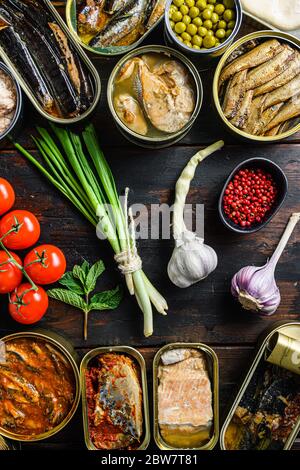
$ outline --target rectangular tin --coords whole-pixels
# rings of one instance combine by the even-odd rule
[[[43,0],[44,3],[53,16],[55,20],[67,37],[72,46],[76,51],[81,60],[85,65],[91,76],[94,94],[94,99],[89,109],[79,116],[68,118],[60,118],[51,115],[45,111],[28,86],[22,76],[21,71],[18,70],[0,45],[0,56],[4,62],[9,68],[24,92],[26,94],[33,105],[42,116],[48,120],[60,124],[65,124],[63,125],[73,124],[85,119],[93,112],[97,105],[100,98],[101,90],[101,83],[99,75],[96,69],[79,44],[74,39],[68,28],[53,5],[50,0]]]
[[[258,351],[238,393],[221,429],[220,438],[220,446],[222,450],[226,450],[225,439],[225,435],[228,427],[242,398],[246,391],[256,369],[263,358],[267,360],[270,353],[269,349],[272,336],[275,334],[280,333],[289,337],[297,341],[300,341],[300,322],[287,322],[285,323],[277,324],[277,326],[268,331],[261,343]],[[297,423],[294,427],[284,446],[283,450],[290,450],[300,430],[300,415]],[[280,361],[279,357],[277,364],[279,365]]]
[[[143,399],[144,436],[142,443],[136,450],[146,450],[150,441],[150,430],[149,407],[148,393],[146,369],[145,361],[142,355],[134,348],[126,346],[114,346],[110,347],[102,347],[96,348],[88,352],[83,358],[80,367],[80,376],[82,395],[82,407],[83,419],[84,435],[86,447],[90,450],[98,450],[93,443],[90,438],[89,432],[88,417],[86,394],[86,389],[85,372],[87,369],[91,360],[100,355],[106,353],[121,353],[127,355],[135,360],[135,362],[139,365],[140,371],[140,377]]]
[[[90,52],[98,55],[107,56],[111,56],[111,57],[125,54],[134,49],[140,46],[147,37],[158,25],[163,19],[164,15],[159,18],[157,22],[136,41],[134,43],[127,46],[113,46],[105,48],[100,48],[92,47],[87,44],[83,42],[77,33],[77,21],[76,4],[76,0],[67,0],[66,7],[66,18],[67,24],[72,35],[75,41],[77,42],[84,48]]]
[[[215,352],[208,346],[202,343],[172,343],[161,348],[155,355],[153,363],[153,425],[154,439],[159,449],[164,450],[212,450],[217,443],[219,436],[219,371],[218,358]],[[198,448],[188,449],[184,449],[174,448],[165,442],[160,433],[158,418],[158,367],[160,363],[162,354],[167,351],[181,348],[188,349],[197,349],[203,352],[206,357],[208,370],[212,387],[213,405],[213,430],[211,438],[204,446]]]

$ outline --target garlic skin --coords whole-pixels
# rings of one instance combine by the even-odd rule
[[[191,231],[185,230],[181,235],[181,237],[175,240],[175,247],[168,265],[168,276],[173,284],[180,288],[186,288],[200,281],[205,278],[216,269],[218,262],[217,254],[209,245],[204,244],[204,240]]]
[[[280,304],[281,300],[280,292],[275,281],[274,266],[269,261],[265,266],[261,267],[249,266],[243,268],[235,274],[232,280],[231,289],[232,295],[238,299],[244,309],[259,313],[268,316],[274,314]]]

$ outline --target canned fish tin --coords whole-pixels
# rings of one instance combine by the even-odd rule
[[[292,48],[297,51],[300,51],[300,39],[290,34],[278,31],[267,31],[260,31],[249,34],[241,38],[229,47],[219,62],[215,72],[213,83],[213,99],[216,110],[225,127],[234,135],[245,141],[254,141],[264,143],[268,143],[278,141],[286,138],[300,131],[299,115],[297,121],[291,119],[282,125],[283,129],[276,135],[258,135],[247,132],[247,125],[244,129],[235,126],[233,119],[226,118],[221,101],[222,88],[220,86],[220,79],[223,69],[234,56],[239,57],[241,51],[246,52],[252,49],[248,48],[260,45],[269,40],[276,40]],[[264,117],[262,113],[264,109],[265,103],[261,103],[261,113],[256,116],[255,112],[250,107],[249,117],[252,116],[256,123],[263,122]],[[279,112],[282,103],[275,101],[275,105],[265,110],[277,112],[277,106]],[[266,94],[254,96],[253,102],[261,97],[262,99],[269,94]],[[277,70],[286,70],[280,69],[277,65]],[[244,82],[247,83],[247,76]],[[223,89],[223,95],[226,93]],[[255,93],[259,93],[256,89]]]
[[[53,122],[66,125],[76,123],[85,119],[94,111],[100,99],[101,87],[101,82],[97,71],[79,44],[75,41],[68,28],[57,11],[52,4],[50,0],[42,0],[42,4],[47,10],[53,19],[49,38],[44,38],[44,33],[42,29],[37,34],[35,31],[34,42],[35,46],[38,39],[42,42],[49,52],[51,59],[49,62],[49,67],[57,66],[61,73],[62,77],[71,76],[68,74],[74,74],[72,81],[73,87],[71,91],[65,82],[60,84],[65,92],[70,91],[70,100],[74,98],[74,103],[76,103],[76,112],[70,113],[71,117],[61,117],[58,112],[52,111],[58,107],[53,103],[57,101],[57,95],[51,90],[53,78],[52,75],[49,80],[44,78],[44,64],[39,68],[35,63],[35,59],[24,52],[25,42],[13,44],[11,35],[15,36],[12,31],[6,41],[10,45],[4,50],[3,43],[0,47],[0,56],[11,71],[13,75],[37,111],[45,118]],[[32,80],[24,78],[20,65],[15,65],[11,58],[10,49],[18,47],[18,52],[22,59],[24,54],[31,63],[35,70],[30,69]],[[54,36],[57,40],[56,47],[65,48],[67,67],[62,67],[61,63],[57,64],[59,58],[54,55]],[[85,97],[86,101],[79,112],[78,101],[81,97]],[[31,83],[36,79],[37,86],[35,92],[31,88]],[[74,97],[74,89],[80,87],[78,94]],[[72,51],[76,53],[76,57],[72,56]],[[6,31],[6,27],[2,27],[2,31]],[[68,44],[65,43],[65,37],[67,38]],[[59,57],[63,54],[60,49]],[[13,54],[17,55],[17,48]],[[22,68],[28,65],[23,63]],[[24,4],[22,8],[27,8]],[[20,54],[21,47],[23,52]],[[71,51],[68,45],[71,45]],[[76,74],[74,71],[76,67]]]
[[[86,446],[89,450],[108,450],[125,449],[143,450],[147,449],[150,439],[149,407],[146,368],[144,358],[136,349],[126,346],[115,346],[111,347],[100,347],[92,350],[86,354],[82,360],[80,368],[80,377],[82,388],[82,404],[84,435]],[[110,410],[110,421],[124,432],[118,431],[121,437],[117,446],[115,441],[105,440],[105,423],[103,419],[103,409],[99,409],[99,422],[95,423],[98,417],[96,407],[100,406],[100,400],[106,401],[106,410]],[[93,382],[97,378],[93,375],[96,369],[99,375],[99,359],[102,360],[101,366],[105,369],[105,381],[100,392],[98,380],[96,386]],[[128,422],[126,422],[126,415],[131,409],[127,402],[122,404],[122,400],[129,397],[130,386],[131,387],[132,397],[136,400],[132,407],[134,410],[135,422],[128,415]],[[92,424],[90,420],[89,411],[93,407],[90,400],[99,392],[99,402],[96,406]],[[100,414],[102,419],[101,430],[101,445],[96,446],[96,430],[92,425],[99,426],[100,422]],[[91,391],[91,387],[96,387],[97,390]],[[139,412],[137,402],[141,405]],[[115,403],[120,400],[117,408]],[[110,374],[112,374],[112,381],[110,382]],[[118,414],[120,407],[122,412]],[[122,379],[117,381],[118,376]],[[133,379],[131,384],[129,378]]]
[[[208,49],[195,49],[190,47],[179,40],[170,25],[169,12],[173,0],[167,0],[164,18],[164,28],[165,41],[167,45],[179,49],[183,53],[188,56],[194,61],[196,60],[199,65],[206,65],[215,62],[226,50],[234,41],[241,27],[243,14],[240,0],[234,0],[236,13],[235,26],[230,36],[218,46]]]
[[[290,345],[298,344],[300,340],[300,322],[289,322],[278,325],[268,332],[263,341],[228,414],[221,430],[220,445],[223,450],[289,450],[292,446],[300,429],[300,375],[290,370],[298,370],[300,361],[300,357],[295,348],[290,349]],[[281,335],[289,339],[288,348],[283,351],[277,349],[278,339]],[[283,359],[291,362],[287,368]],[[271,363],[269,361],[271,354],[274,353]]]
[[[218,359],[216,353],[209,347],[201,343],[174,343],[165,346],[158,351],[153,361],[153,402],[154,424],[154,438],[157,445],[161,450],[212,450],[218,441],[219,435],[219,382]],[[183,407],[180,408],[181,397],[184,401]],[[172,403],[168,407],[168,401]]]
[[[107,97],[110,111],[117,126],[121,133],[131,142],[142,147],[151,148],[161,148],[169,146],[181,140],[191,129],[201,109],[203,97],[203,90],[201,78],[196,68],[183,54],[173,49],[164,46],[148,45],[137,49],[129,53],[118,62],[110,75],[107,91]],[[174,100],[173,120],[165,118],[170,109],[166,107],[166,113],[160,113],[161,103],[154,103],[157,89],[162,89],[162,96],[171,90],[170,86],[166,86],[161,78],[154,71],[159,69],[159,65],[165,67],[171,63],[178,68],[178,74],[184,74],[182,89],[186,94],[186,105],[189,112],[183,112],[179,94],[178,111]],[[135,107],[126,109],[120,101],[124,98],[131,100],[129,105]],[[170,70],[165,74],[170,81],[168,82],[173,84],[174,71]],[[157,123],[150,119],[149,113],[152,109]],[[121,120],[122,112],[126,118]],[[144,78],[138,81],[142,73]],[[173,123],[175,131],[171,131]],[[170,126],[170,130],[164,126]],[[127,118],[128,124],[124,123]],[[159,73],[164,74],[160,69]],[[175,83],[174,87],[179,88]],[[157,107],[158,112],[154,112]]]
[[[89,44],[82,39],[78,33],[77,10],[77,4],[76,0],[67,0],[66,7],[66,21],[71,33],[76,41],[84,48],[90,52],[98,55],[107,56],[116,56],[128,53],[130,51],[137,48],[158,25],[162,21],[163,17],[163,12],[150,28],[146,30],[142,36],[132,44],[124,46],[110,46],[103,48],[90,46]],[[158,0],[155,2],[150,2],[148,3],[156,4],[162,13],[164,9],[165,0]],[[128,18],[130,17],[128,14]]]
[[[7,396],[6,404],[2,403],[0,407],[1,417],[0,435],[21,442],[34,442],[49,438],[63,429],[70,421],[76,412],[80,398],[80,386],[79,373],[76,362],[77,356],[71,344],[65,339],[51,331],[39,330],[15,333],[4,337],[0,340],[1,347],[0,358],[0,378],[7,379],[2,387],[4,394],[7,387],[11,387]]]
[[[23,98],[21,89],[18,83],[14,78],[9,68],[5,64],[0,62],[0,71],[4,72],[11,79],[15,89],[15,108],[13,116],[11,119],[10,123],[3,133],[0,134],[0,146],[3,143],[8,135],[12,135],[15,136],[18,132],[21,126],[23,110]]]

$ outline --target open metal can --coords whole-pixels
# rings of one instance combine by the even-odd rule
[[[250,44],[254,41],[260,44],[267,40],[276,39],[291,46],[300,52],[300,39],[290,34],[284,32],[265,30],[251,33],[243,37],[230,46],[218,63],[215,73],[213,83],[213,99],[215,108],[224,125],[230,132],[244,141],[253,141],[263,143],[272,143],[287,138],[300,131],[300,125],[299,118],[297,124],[292,123],[290,127],[285,131],[277,135],[267,136],[253,135],[245,131],[234,126],[224,114],[220,98],[219,82],[221,73],[223,69],[227,64],[228,60],[232,54],[236,54],[239,48],[244,48],[248,42]]]
[[[161,348],[154,357],[153,366],[153,421],[154,439],[158,447],[162,450],[177,450],[181,449],[188,450],[212,450],[217,443],[219,436],[219,368],[217,354],[208,346],[201,343],[172,343]],[[211,427],[208,438],[206,438],[204,442],[198,445],[173,447],[173,446],[166,442],[162,435],[159,423],[159,401],[158,397],[159,375],[159,367],[162,363],[161,362],[162,355],[165,353],[177,350],[189,350],[189,349],[201,352],[205,360],[208,374],[211,386],[213,418]]]
[[[130,52],[117,63],[110,76],[107,89],[107,97],[110,111],[117,126],[126,139],[139,146],[147,148],[162,148],[167,147],[181,140],[191,129],[202,107],[203,95],[203,90],[201,78],[197,70],[190,60],[186,58],[183,54],[166,46],[150,45],[142,47]],[[185,66],[191,77],[194,91],[195,101],[195,107],[188,122],[178,132],[172,133],[162,133],[158,136],[151,137],[146,135],[139,134],[125,125],[116,112],[114,104],[114,89],[115,81],[126,62],[139,56],[152,53],[163,54],[168,58],[177,60]]]
[[[91,437],[89,426],[89,420],[88,409],[86,373],[91,365],[92,361],[96,359],[99,356],[108,353],[121,354],[130,357],[138,368],[140,384],[142,392],[143,412],[143,433],[139,447],[134,450],[146,450],[150,441],[150,430],[149,409],[148,392],[145,360],[142,355],[134,348],[126,346],[114,346],[112,347],[100,347],[92,350],[87,353],[82,360],[80,368],[80,378],[82,389],[82,407],[83,419],[84,435],[86,447],[90,450],[100,450],[94,444]]]
[[[6,427],[0,426],[0,435],[15,441],[24,442],[33,442],[46,439],[56,434],[63,429],[64,429],[73,417],[78,407],[80,399],[80,386],[79,371],[77,365],[78,357],[71,343],[66,339],[54,332],[46,330],[39,329],[25,332],[20,332],[8,335],[0,339],[0,364],[5,368],[6,345],[12,341],[25,340],[29,340],[33,342],[40,342],[45,343],[52,347],[68,366],[70,371],[72,371],[72,378],[74,389],[73,399],[68,412],[64,418],[59,424],[47,431],[41,434],[32,434],[28,435],[17,433],[11,427],[11,431]],[[41,367],[43,367],[43,363],[41,361]],[[21,376],[20,383],[22,380]]]
[[[93,91],[93,100],[89,108],[81,114],[77,116],[69,118],[66,118],[54,116],[45,110],[22,76],[21,72],[14,64],[8,55],[0,45],[0,56],[11,71],[12,74],[31,102],[38,112],[46,119],[58,124],[69,125],[74,124],[87,118],[95,109],[99,101],[101,92],[101,83],[99,75],[96,69],[81,47],[70,32],[67,26],[62,19],[58,12],[52,4],[50,0],[43,0],[43,2],[53,18],[54,22],[58,24],[60,28],[66,36],[69,42],[78,55],[79,58],[86,68],[89,74]]]
[[[287,322],[276,325],[265,335],[253,362],[226,418],[220,433],[220,445],[222,450],[290,450],[300,430],[300,322]]]
[[[169,11],[173,0],[167,0],[166,8],[164,18],[164,31],[165,41],[168,46],[175,47],[195,62],[200,66],[213,66],[215,63],[233,42],[238,34],[242,23],[242,18],[243,16],[241,2],[240,0],[234,0],[236,15],[235,26],[230,36],[219,45],[210,49],[195,49],[187,45],[182,41],[179,40],[171,27],[169,17]]]
[[[84,48],[90,52],[97,55],[111,57],[120,55],[125,54],[134,49],[140,46],[147,37],[158,25],[163,19],[163,14],[159,19],[137,40],[133,43],[129,45],[125,46],[112,46],[103,48],[97,47],[93,47],[88,44],[81,39],[78,33],[77,24],[77,10],[78,2],[75,0],[67,0],[66,7],[66,21],[71,33],[76,41]]]

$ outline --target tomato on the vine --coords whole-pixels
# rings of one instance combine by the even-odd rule
[[[32,289],[31,283],[23,283],[10,295],[9,312],[12,318],[18,322],[22,324],[32,324],[38,321],[43,317],[47,310],[48,306],[48,295],[42,287],[38,287],[36,291]]]
[[[10,257],[4,250],[0,250],[0,294],[6,294],[11,292],[21,284],[23,275],[21,270],[11,261],[9,261]],[[22,267],[22,262],[18,255],[11,253],[11,255],[16,261]]]
[[[0,215],[2,215],[11,209],[14,204],[15,200],[15,193],[13,188],[9,182],[5,179],[4,178],[0,178]]]
[[[26,256],[24,262],[24,267],[27,273],[34,282],[41,285],[54,283],[62,277],[66,269],[66,260],[62,251],[57,246],[45,244],[31,250]]]
[[[5,215],[0,222],[0,236],[4,245],[9,249],[16,250],[20,250],[28,248],[35,244],[39,238],[40,234],[40,225],[36,217],[31,212],[24,210],[14,210]]]

